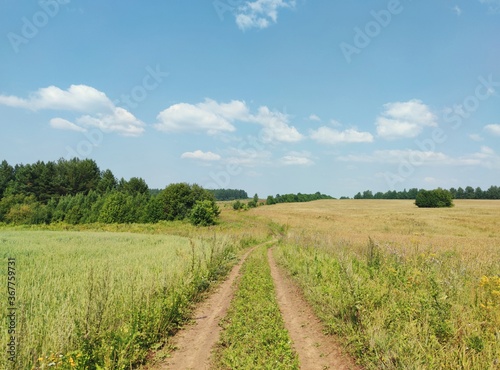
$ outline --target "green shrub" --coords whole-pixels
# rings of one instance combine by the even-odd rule
[[[449,207],[453,207],[453,198],[452,193],[446,190],[439,188],[438,189],[427,191],[429,190],[420,190],[416,197],[415,204],[420,208],[434,208]]]
[[[214,225],[218,216],[220,212],[219,208],[213,201],[207,200],[197,201],[191,212],[190,216],[190,220],[193,225],[200,226],[205,226]]]

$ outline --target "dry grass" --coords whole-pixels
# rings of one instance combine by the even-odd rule
[[[266,207],[260,207],[252,211],[253,214],[269,218],[276,223],[289,225],[291,237],[309,235],[339,241],[346,241],[354,247],[365,246],[370,237],[379,244],[397,248],[414,249],[452,250],[459,252],[465,258],[477,257],[478,251],[486,258],[498,258],[500,246],[500,201],[455,200],[455,208],[445,209],[418,209],[412,201],[400,200],[323,200],[307,203],[280,204]]]
[[[500,236],[498,232],[500,220],[500,201],[456,201],[456,207],[449,209],[418,209],[411,201],[367,200],[333,200],[299,204],[285,204],[255,209],[251,214],[270,219],[275,223],[288,225],[288,232],[277,250],[278,259],[298,281],[330,332],[338,334],[349,349],[367,369],[433,369],[437,368],[496,369],[500,366],[500,279]]]

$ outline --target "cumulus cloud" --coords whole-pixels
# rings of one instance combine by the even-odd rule
[[[299,133],[296,127],[290,126],[289,117],[285,114],[280,112],[272,111],[267,107],[259,107],[257,114],[249,117],[249,122],[254,122],[261,125],[263,127],[262,132],[262,140],[265,142],[271,142],[275,141],[284,142],[297,142],[303,139],[303,135]]]
[[[115,107],[111,113],[99,113],[93,116],[87,115],[78,118],[76,122],[81,125],[87,127],[95,127],[104,132],[113,132],[118,133],[124,136],[138,136],[143,133],[145,124],[137,119],[135,116],[123,108]]]
[[[311,154],[308,152],[291,152],[281,158],[280,163],[287,166],[309,166],[314,164],[313,160],[311,158]]]
[[[70,121],[57,117],[50,120],[50,126],[56,129],[61,129],[77,131],[85,131],[85,127],[91,126],[100,128],[104,132],[113,132],[128,136],[137,136],[143,133],[145,124],[139,120],[131,113],[125,109],[117,106],[102,92],[92,87],[84,85],[71,85],[67,90],[63,90],[55,86],[50,86],[46,88],[42,88],[33,93],[27,98],[22,98],[14,96],[0,95],[0,104],[16,108],[28,109],[34,111],[42,110],[69,111],[76,113],[85,114],[75,119],[76,124]]]
[[[231,123],[242,114],[241,109],[246,108],[244,103],[239,101],[234,101],[227,104],[220,104],[208,98],[205,102],[194,105],[185,103],[181,103],[173,105],[161,112],[157,117],[159,122],[155,126],[158,130],[166,132],[206,132],[212,135],[221,132],[230,132],[235,131],[235,127]]]
[[[244,1],[243,4],[238,7],[236,13],[236,23],[242,31],[253,28],[263,29],[268,27],[272,24],[277,23],[278,15],[278,11],[283,8],[293,8],[295,5],[295,0],[257,0],[253,1]]]
[[[53,128],[63,130],[67,130],[81,132],[86,132],[87,130],[67,120],[60,118],[54,118],[50,120],[50,126]]]
[[[471,134],[470,133],[469,138],[474,141],[479,142],[484,140],[482,136],[478,134]]]
[[[250,123],[255,123],[262,126],[261,138],[265,142],[279,141],[282,142],[293,142],[300,141],[303,137],[296,128],[290,125],[288,116],[280,112],[271,111],[267,106],[260,107],[255,115],[251,113],[245,102],[235,100],[228,103],[219,103],[210,99],[206,99],[205,101],[197,104],[180,103],[171,106],[160,113],[157,118],[159,122],[154,127],[160,131],[171,132],[204,132],[211,135],[218,134],[225,132],[232,132],[236,130],[234,125],[236,121]]]
[[[204,161],[219,161],[221,158],[221,156],[212,152],[208,151],[209,152],[204,152],[200,150],[197,150],[193,152],[186,152],[181,155],[181,158],[186,159],[194,159]]]
[[[44,109],[57,110],[65,110],[79,112],[97,112],[105,110],[111,110],[114,106],[104,93],[92,87],[84,85],[71,85],[67,90],[63,90],[55,86],[50,86],[46,88],[42,88],[35,92],[30,94],[29,98],[25,99],[14,96],[0,95],[0,104],[21,108],[29,109],[35,111]]]
[[[311,114],[308,119],[311,121],[315,121],[320,122],[321,120],[321,118],[315,114]]]
[[[339,161],[350,162],[375,163],[385,163],[383,164],[392,163],[397,164],[404,160],[412,159],[412,161],[422,163],[448,163],[450,159],[448,156],[440,152],[424,151],[405,149],[407,150],[380,150],[376,151],[371,154],[351,155],[341,156],[337,158]]]
[[[385,139],[414,138],[422,132],[423,128],[428,126],[432,127],[437,126],[437,117],[431,111],[429,107],[419,100],[415,99],[406,102],[402,102],[388,103],[384,105],[385,111],[376,119],[377,132],[379,136]]]
[[[410,163],[415,166],[425,165],[462,166],[477,166],[492,169],[500,168],[500,156],[491,148],[486,146],[482,146],[479,152],[467,154],[457,157],[450,156],[441,152],[412,150],[413,149],[395,150],[382,150],[376,151],[371,154],[350,155],[340,156],[336,159],[343,162],[374,163],[389,164],[400,164],[406,162]]]
[[[272,162],[272,152],[265,150],[258,150],[251,148],[233,148],[228,148],[227,154],[227,158],[225,162],[231,165],[245,167],[269,166]]]
[[[485,126],[485,128],[484,129],[489,133],[498,136],[500,136],[500,124],[492,124]]]
[[[367,132],[361,132],[354,129],[349,129],[341,131],[324,126],[312,131],[310,137],[314,140],[320,143],[333,145],[341,143],[366,143],[373,142],[373,135]]]

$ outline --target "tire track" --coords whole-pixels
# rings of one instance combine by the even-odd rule
[[[305,370],[314,369],[336,369],[340,370],[355,369],[362,369],[355,364],[353,359],[342,353],[341,348],[332,336],[328,336],[323,333],[323,325],[316,316],[311,307],[305,300],[300,290],[296,285],[277,265],[270,247],[268,251],[268,258],[275,287],[277,299],[286,328],[293,343],[293,347],[299,356],[300,368]]]
[[[221,283],[214,293],[212,294],[196,308],[193,317],[194,323],[181,330],[172,340],[176,350],[172,352],[172,357],[155,367],[156,370],[177,369],[209,369],[212,349],[218,341],[221,329],[219,325],[220,320],[225,317],[236,289],[235,283],[239,275],[241,267],[245,260],[256,247],[254,247],[246,252],[239,262],[233,268],[225,281]]]

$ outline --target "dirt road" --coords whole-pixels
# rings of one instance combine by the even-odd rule
[[[241,266],[247,257],[254,250],[252,249],[244,255],[239,263],[233,268],[228,277],[209,298],[202,302],[195,312],[193,317],[195,321],[194,324],[188,326],[177,334],[174,339],[174,345],[177,349],[172,353],[172,357],[166,360],[167,361],[154,368],[158,370],[169,369],[194,369],[198,370],[210,368],[210,359],[212,350],[219,338],[221,328],[219,325],[220,320],[226,315],[235,290],[235,282],[239,274]]]
[[[299,358],[301,369],[360,369],[351,358],[342,353],[339,346],[332,337],[323,334],[323,326],[316,316],[296,285],[277,265],[273,257],[271,249],[268,249],[268,258],[275,287],[278,303],[287,329]],[[210,369],[211,363],[211,353],[219,338],[221,329],[219,322],[226,315],[237,286],[236,282],[240,272],[241,266],[253,249],[250,249],[232,270],[228,277],[208,299],[201,303],[194,313],[194,323],[181,330],[174,338],[174,345],[177,349],[172,352],[172,357],[149,369],[159,370],[174,369]]]
[[[301,292],[294,282],[277,266],[272,253],[272,249],[268,249],[268,257],[270,265],[278,302],[285,324],[285,326],[293,343],[293,347],[299,357],[300,366],[302,370],[317,369],[336,369],[340,370],[349,369],[360,369],[351,358],[343,354],[338,343],[330,336],[323,334],[323,326],[319,320],[315,315],[311,307],[305,300]]]

